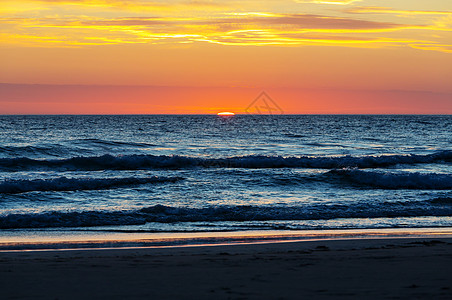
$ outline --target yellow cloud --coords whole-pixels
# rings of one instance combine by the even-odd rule
[[[31,2],[29,1],[25,2],[13,1],[1,1],[0,4],[0,15],[8,15],[22,13],[32,13],[34,14],[40,11],[47,10],[47,8],[35,2]]]
[[[26,11],[33,11],[39,9],[41,10],[55,8],[65,8],[69,9],[75,7],[79,7],[84,9],[93,8],[108,10],[132,11],[137,12],[153,12],[153,13],[161,11],[180,11],[184,9],[194,9],[207,8],[210,10],[220,10],[230,5],[226,2],[220,1],[187,1],[189,0],[173,2],[163,1],[129,0],[21,0],[15,1],[7,0],[0,4],[0,14],[8,14]]]
[[[452,28],[452,14],[449,15],[444,17],[442,17],[434,21],[435,26],[439,28],[446,28],[448,29]]]
[[[446,53],[452,53],[452,43],[451,45],[441,44],[422,44],[416,43],[414,44],[409,44],[409,46],[416,49],[425,50],[429,50],[441,52]]]
[[[366,14],[366,13],[373,14],[387,14],[408,15],[452,15],[452,11],[433,11],[411,10],[396,10],[391,8],[385,7],[353,7],[355,8],[351,8],[344,10],[349,13]]]
[[[11,44],[16,45],[20,45],[30,47],[71,47],[78,46],[99,45],[118,44],[118,42],[109,42],[104,38],[98,38],[98,41],[93,41],[97,38],[86,38],[85,42],[62,37],[58,37],[42,36],[26,34],[12,34],[0,33],[0,42],[5,45]],[[125,43],[122,40],[121,43]]]
[[[437,32],[452,31],[448,18],[437,24],[429,25],[409,25],[321,15],[289,13],[247,12],[230,12],[208,16],[171,17],[153,16],[111,18],[95,16],[41,17],[26,18],[22,17],[0,18],[2,41],[7,44],[35,46],[78,46],[144,43],[151,44],[160,43],[171,44],[208,42],[222,45],[255,46],[273,45],[286,46],[320,45],[325,46],[369,47],[385,47],[401,45],[408,45],[413,48],[445,52],[448,48],[444,46],[441,36],[435,38],[433,33],[429,38],[416,38],[416,32],[428,30]]]
[[[348,5],[352,4],[356,2],[360,2],[363,0],[295,0],[295,2],[300,3],[308,3],[321,4],[340,5]]]

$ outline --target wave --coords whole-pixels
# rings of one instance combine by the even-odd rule
[[[452,175],[446,174],[437,174],[435,173],[427,174],[412,172],[414,173],[406,173],[373,172],[354,169],[344,169],[340,170],[333,170],[328,173],[337,174],[346,179],[354,183],[367,186],[388,189],[397,189],[440,190],[447,190],[452,189]]]
[[[161,177],[153,176],[155,177],[137,178],[133,177],[121,178],[71,178],[61,177],[49,179],[19,180],[6,180],[0,183],[0,193],[7,194],[13,194],[37,191],[65,191],[88,190],[96,190],[109,189],[119,187],[139,185],[153,183],[175,182],[182,179],[181,177]]]
[[[141,142],[128,142],[97,139],[77,139],[69,142],[55,143],[48,143],[37,145],[30,144],[28,145],[18,145],[14,146],[10,145],[0,146],[0,155],[4,157],[16,157],[20,156],[27,157],[58,157],[62,155],[74,155],[83,151],[88,154],[93,153],[94,149],[103,149],[108,150],[112,147],[119,148],[140,148],[145,149],[156,146],[158,145]]]
[[[27,157],[32,159],[43,160],[47,159],[52,160],[58,159],[62,157],[68,157],[80,155],[92,155],[98,153],[108,153],[106,146],[103,150],[100,146],[97,150],[89,149],[93,147],[86,147],[83,145],[79,145],[75,142],[71,142],[71,144],[61,143],[62,144],[54,143],[42,144],[38,146],[32,145],[10,146],[6,146],[0,147],[0,160],[8,161],[8,159],[23,158]],[[1,162],[0,164],[0,171],[1,169]],[[99,152],[105,150],[104,152]]]
[[[432,200],[424,201],[402,202],[388,202],[368,204],[342,205],[332,204],[324,205],[320,204],[298,207],[269,207],[247,206],[214,206],[202,208],[173,207],[161,205],[157,205],[134,211],[114,211],[110,212],[100,211],[70,212],[47,212],[35,214],[13,214],[0,217],[0,229],[26,228],[84,227],[118,225],[142,225],[148,222],[166,223],[185,222],[211,222],[234,221],[275,221],[280,220],[284,221],[297,220],[326,220],[342,218],[386,218],[432,216],[452,216],[452,205],[437,202]]]
[[[75,157],[64,159],[33,159],[24,157],[18,158],[0,158],[0,171],[11,171],[37,169],[87,170],[129,170],[152,169],[176,169],[197,167],[238,168],[310,168],[327,169],[350,168],[368,168],[383,167],[401,164],[412,164],[446,162],[452,161],[452,151],[448,150],[431,154],[423,155],[412,154],[408,155],[392,155],[355,157],[351,156],[335,157],[313,157],[305,156],[293,157],[273,156],[255,155],[220,158],[205,158],[175,155],[169,156],[163,155],[159,156],[151,155],[131,155],[117,156],[107,155],[88,157]]]
[[[128,147],[141,147],[146,148],[154,146],[156,146],[157,145],[148,143],[140,142],[132,142],[116,141],[112,140],[94,139],[96,138],[92,139],[86,138],[88,139],[80,139],[73,141],[72,142],[72,143],[85,145],[84,144],[92,145],[107,146]]]
[[[13,155],[18,155],[16,154],[25,155],[41,155],[51,156],[55,157],[61,154],[61,150],[62,146],[60,145],[46,145],[40,146],[27,145],[23,146],[0,146],[0,154]]]

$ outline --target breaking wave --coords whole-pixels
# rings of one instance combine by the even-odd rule
[[[329,173],[337,174],[350,181],[357,184],[374,187],[388,189],[397,189],[442,190],[447,190],[452,189],[452,175],[448,174],[440,174],[432,173],[428,174],[407,172],[403,173],[375,172],[358,170],[356,169],[344,169],[340,170],[333,170]]]
[[[263,221],[286,220],[325,220],[343,218],[377,218],[384,217],[388,218],[422,216],[450,216],[452,212],[452,205],[440,203],[434,199],[425,201],[403,202],[388,202],[368,204],[342,205],[324,205],[320,204],[298,207],[269,207],[247,206],[214,206],[202,208],[175,207],[160,205],[151,206],[135,211],[114,211],[110,212],[100,211],[70,212],[49,212],[34,214],[13,214],[0,217],[0,229],[26,228],[75,227],[84,227],[118,225],[140,225],[149,222],[169,223],[180,222],[190,222],[241,221]]]
[[[315,157],[305,156],[291,157],[258,155],[240,156],[221,158],[205,158],[175,155],[169,156],[163,155],[159,156],[149,155],[131,155],[117,156],[107,155],[88,157],[74,157],[66,159],[33,159],[24,157],[18,158],[0,158],[0,170],[5,171],[44,169],[79,170],[130,170],[153,169],[176,169],[196,167],[239,168],[311,168],[326,169],[349,168],[370,168],[383,167],[401,164],[435,163],[452,161],[452,151],[447,150],[432,154],[422,155],[411,154],[405,155],[366,156],[358,157],[353,156],[331,157]]]
[[[181,177],[161,177],[153,176],[155,177],[136,178],[132,177],[122,178],[71,178],[61,177],[49,179],[19,180],[6,180],[0,183],[0,193],[7,194],[5,193],[13,194],[37,191],[65,191],[88,190],[96,190],[109,189],[119,187],[138,185],[152,183],[175,182],[182,179]]]

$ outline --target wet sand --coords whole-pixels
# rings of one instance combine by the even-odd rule
[[[361,239],[291,242],[281,243],[165,248],[92,250],[0,252],[0,299],[7,299],[305,299],[452,299],[452,238],[400,238],[396,239]]]

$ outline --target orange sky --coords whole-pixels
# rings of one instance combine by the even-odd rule
[[[452,2],[448,0],[417,1],[355,0],[336,0],[198,1],[176,0],[169,1],[123,0],[8,0],[0,2],[0,114],[140,113],[214,113],[225,110],[241,113],[263,91],[267,91],[286,113],[452,113]]]

